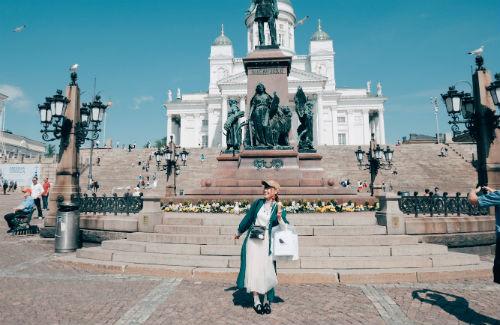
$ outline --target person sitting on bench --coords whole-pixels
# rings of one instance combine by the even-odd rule
[[[25,188],[21,191],[23,192],[24,199],[21,204],[13,209],[13,213],[6,214],[4,217],[10,229],[6,232],[9,233],[13,232],[18,224],[17,220],[31,215],[34,209],[34,204],[35,206],[34,200],[31,196],[31,188]]]

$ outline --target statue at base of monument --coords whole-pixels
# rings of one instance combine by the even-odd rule
[[[271,40],[271,45],[277,46],[276,20],[278,17],[279,12],[277,2],[277,0],[252,0],[251,6],[248,11],[247,9],[246,16],[247,19],[255,9],[255,20],[258,24],[259,38],[259,46],[265,46],[265,32],[264,27],[266,22],[268,23]]]
[[[250,108],[248,120],[246,141],[245,145],[247,149],[277,149],[289,146],[288,135],[291,128],[291,119],[292,115],[289,107],[279,107],[280,100],[276,93],[271,96],[267,94],[265,86],[260,82],[256,87],[256,92],[250,102]]]
[[[241,146],[242,140],[242,130],[243,122],[241,125],[238,120],[244,116],[244,112],[240,110],[239,105],[237,100],[233,99],[229,99],[228,102],[229,107],[228,112],[227,119],[224,125],[224,129],[226,133],[226,137],[227,151],[239,151]]]
[[[299,152],[316,152],[313,145],[313,112],[314,102],[308,99],[303,90],[302,87],[299,87],[295,96],[294,100],[296,107],[296,112],[298,116],[300,124],[297,130],[299,144],[298,145]]]

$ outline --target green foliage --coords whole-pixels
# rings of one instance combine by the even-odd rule
[[[154,143],[154,147],[157,148],[166,147],[167,145],[167,137],[162,137],[164,138],[155,141]]]
[[[55,145],[51,144],[46,144],[45,151],[45,157],[50,158],[52,158],[55,154]]]

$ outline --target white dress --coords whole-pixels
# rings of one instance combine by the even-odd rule
[[[269,240],[270,240],[268,231],[266,229],[264,240],[248,238],[246,246],[246,264],[244,285],[248,292],[256,292],[260,294],[265,294],[270,290],[276,286],[278,282],[272,258],[269,254]],[[268,229],[273,205],[270,203],[265,203],[258,212],[255,224],[257,226],[262,226]],[[280,225],[285,223],[282,220]]]

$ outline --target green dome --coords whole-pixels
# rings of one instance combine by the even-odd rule
[[[322,30],[321,21],[322,20],[318,20],[318,29],[313,35],[311,39],[311,41],[322,41],[331,40],[330,36],[325,32]]]
[[[221,35],[217,37],[214,41],[212,45],[215,46],[221,46],[228,45],[232,45],[232,41],[224,34],[224,25],[222,25],[221,34]]]

